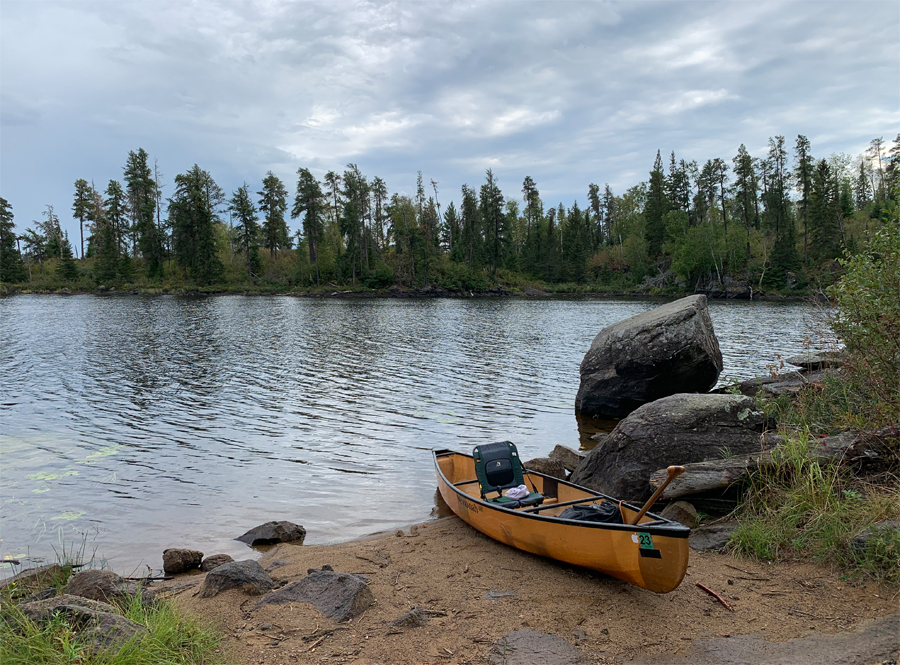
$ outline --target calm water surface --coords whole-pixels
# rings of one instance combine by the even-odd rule
[[[287,519],[306,526],[308,544],[338,541],[427,518],[434,504],[435,483],[429,449],[439,446],[465,450],[481,442],[514,440],[525,459],[546,454],[557,444],[579,446],[579,428],[573,409],[581,359],[600,328],[658,305],[659,301],[585,299],[581,300],[317,300],[286,297],[171,297],[19,296],[0,300],[0,528],[0,554],[54,557],[54,549],[83,543],[120,573],[160,568],[163,548],[181,546],[247,558],[253,551],[231,539],[263,521]],[[798,303],[711,302],[710,312],[725,360],[724,379],[765,374],[777,356],[800,351],[817,326],[813,310]]]

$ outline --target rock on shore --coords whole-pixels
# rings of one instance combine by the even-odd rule
[[[593,449],[572,475],[571,481],[619,498],[640,501],[647,499],[651,495],[650,476],[657,469],[736,454],[759,451],[763,445],[763,432],[768,423],[765,415],[751,398],[739,395],[695,394],[677,394],[642,406],[620,422],[609,436]]]
[[[644,404],[677,393],[707,392],[714,386],[723,367],[722,357],[709,315],[705,295],[695,295],[672,302],[617,323],[600,331],[581,363],[581,383],[576,398],[576,410],[586,415],[603,418],[621,418]]]

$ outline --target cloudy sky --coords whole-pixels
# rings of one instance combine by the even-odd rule
[[[355,162],[368,177],[382,176],[391,191],[414,191],[417,170],[438,183],[442,205],[458,197],[461,184],[481,185],[485,169],[492,168],[507,196],[519,197],[523,178],[532,175],[546,204],[584,202],[589,183],[609,183],[617,194],[647,177],[657,150],[687,159],[733,158],[742,142],[755,155],[764,155],[768,137],[782,133],[792,147],[797,134],[808,135],[817,158],[841,151],[857,156],[875,136],[893,139],[900,130],[900,2],[881,2],[443,2],[308,2],[240,1],[54,2],[1,0],[0,5],[0,194],[12,204],[20,231],[52,204],[70,232],[73,182],[83,177],[104,188],[111,178],[120,179],[127,152],[142,147],[157,161],[170,195],[172,178],[197,162],[229,193],[247,180],[255,190],[270,169],[294,191],[297,167],[309,167],[317,176]]]

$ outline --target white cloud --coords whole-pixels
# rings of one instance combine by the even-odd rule
[[[900,7],[893,3],[830,3],[826,13],[813,3],[634,3],[364,2],[350,3],[216,2],[200,0],[191,3],[7,2],[0,4],[0,83],[2,122],[0,185],[23,223],[38,215],[46,202],[68,211],[75,178],[119,179],[127,151],[142,146],[155,156],[169,179],[195,162],[210,170],[225,189],[257,181],[271,168],[292,186],[299,165],[323,173],[354,160],[368,176],[381,175],[395,191],[413,186],[417,168],[441,183],[442,191],[456,193],[463,182],[477,184],[492,167],[510,196],[517,196],[526,173],[535,178],[542,192],[567,202],[584,197],[589,182],[611,182],[619,191],[646,176],[658,148],[699,160],[733,156],[739,144],[764,147],[770,134],[811,136],[815,154],[854,150],[875,135],[889,135],[898,124]]]

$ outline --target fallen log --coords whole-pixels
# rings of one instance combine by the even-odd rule
[[[662,494],[662,499],[671,499],[713,490],[726,488],[742,480],[754,470],[768,468],[774,465],[773,454],[777,447],[760,452],[689,464],[685,464],[685,472],[671,482]],[[869,432],[847,431],[834,436],[821,438],[810,443],[809,454],[811,459],[824,460],[840,458],[846,462],[868,462],[900,458],[900,424]],[[651,475],[649,483],[653,489],[660,487],[667,477],[667,469],[659,469]]]

